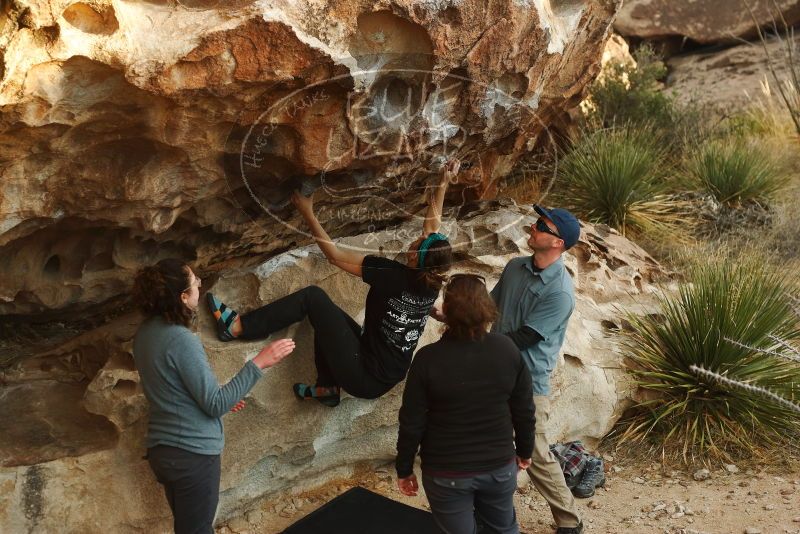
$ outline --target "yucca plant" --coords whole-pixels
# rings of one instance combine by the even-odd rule
[[[661,297],[662,316],[631,317],[632,328],[623,341],[631,363],[631,371],[645,398],[637,404],[621,435],[621,440],[639,442],[650,439],[651,446],[667,454],[678,454],[685,460],[698,457],[731,459],[736,453],[752,452],[758,444],[775,443],[780,437],[799,433],[798,400],[800,396],[800,363],[793,357],[800,340],[800,319],[793,309],[790,280],[774,270],[765,270],[762,264],[752,261],[739,262],[713,261],[694,269],[690,277],[692,284],[682,285],[678,295]]]
[[[572,209],[587,221],[604,223],[617,229],[624,235],[629,231],[640,232],[670,224],[676,221],[680,215],[679,205],[668,192],[666,179],[666,160],[664,152],[656,144],[648,129],[619,129],[599,130],[585,134],[563,158],[558,167],[558,181],[556,193],[560,202]]]
[[[708,142],[699,148],[689,159],[686,165],[686,175],[691,184],[713,196],[720,203],[733,208],[749,202],[764,203],[770,201],[788,182],[788,177],[779,161],[763,147],[752,141],[736,137]]]

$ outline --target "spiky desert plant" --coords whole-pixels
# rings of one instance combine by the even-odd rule
[[[640,232],[667,226],[677,221],[680,216],[679,204],[668,191],[666,177],[667,166],[664,151],[653,141],[653,137],[647,128],[621,128],[589,132],[580,138],[559,164],[557,189],[555,193],[561,203],[576,211],[582,218],[594,222],[600,222],[616,228],[624,235],[629,231]]]
[[[766,388],[730,378],[715,372],[693,365],[689,367],[692,372],[711,383],[715,383],[731,389],[736,389],[748,392],[764,398],[770,402],[785,407],[796,414],[800,416],[800,405],[793,402],[778,394],[773,392]]]
[[[754,141],[738,137],[732,137],[709,142],[701,146],[688,158],[685,171],[689,182],[695,187],[710,194],[720,203],[734,207],[750,202],[768,203],[788,182],[788,176],[784,171],[779,160],[763,146]]]
[[[692,283],[683,285],[677,295],[661,297],[661,316],[630,317],[633,328],[626,336],[624,343],[631,363],[630,369],[643,395],[621,434],[621,441],[650,442],[652,449],[680,456],[684,459],[702,457],[731,459],[734,452],[752,452],[757,444],[774,442],[783,436],[800,431],[800,419],[793,407],[800,397],[800,365],[790,358],[776,357],[773,353],[790,356],[800,337],[800,322],[787,291],[791,284],[787,277],[754,261],[739,262],[713,261],[694,268],[690,276]],[[763,391],[779,396],[785,402],[776,401]],[[696,373],[697,367],[717,375]],[[737,387],[734,382],[754,387]]]

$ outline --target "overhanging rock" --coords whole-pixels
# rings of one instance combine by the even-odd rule
[[[92,412],[104,422],[105,437],[85,452],[71,447],[69,441],[18,432],[15,438],[28,452],[26,459],[4,458],[6,467],[0,468],[0,522],[15,532],[132,532],[168,529],[171,514],[142,454],[146,419],[142,406],[144,400],[136,373],[131,371],[130,340],[140,319],[129,315],[7,370],[2,378],[24,392],[45,375],[66,380],[84,373],[89,384],[82,402],[74,402],[74,413]],[[336,409],[294,399],[291,389],[292,382],[313,379],[311,327],[305,322],[275,334],[272,339],[288,336],[298,341],[295,353],[267,373],[247,397],[247,406],[242,412],[225,416],[226,438],[219,519],[225,520],[257,498],[316,487],[333,478],[351,474],[356,465],[389,462],[393,457],[402,384],[377,401],[345,397]],[[634,389],[622,368],[622,355],[616,344],[616,332],[625,326],[624,314],[651,312],[656,283],[665,276],[658,264],[639,247],[603,226],[584,225],[581,241],[566,255],[566,264],[576,282],[577,304],[553,383],[553,431],[549,440],[582,439],[591,445],[608,432],[627,405]],[[320,285],[347,312],[361,322],[367,285],[329,265],[314,245],[289,251],[253,268],[225,271],[213,285],[213,292],[243,312],[310,284]],[[455,244],[460,260],[453,271],[483,273],[493,286],[508,259],[527,253],[522,225],[533,221],[533,211],[507,203],[493,202],[465,211],[458,223],[446,221],[447,232]],[[232,377],[247,359],[253,357],[267,341],[222,343],[216,339],[210,316],[202,309],[196,324],[213,368],[222,382]],[[399,256],[418,231],[418,226],[407,224],[381,232],[346,238],[341,243],[374,251],[379,244],[390,257]],[[438,338],[441,325],[430,319],[421,345]],[[85,424],[85,418],[75,418],[75,424]]]
[[[192,261],[202,270],[221,271],[237,261],[260,261],[296,246],[296,234],[282,222],[299,222],[294,212],[284,210],[288,193],[297,185],[327,190],[321,206],[334,210],[357,207],[369,210],[370,218],[328,225],[337,237],[405,221],[425,203],[424,186],[433,181],[444,156],[459,155],[474,164],[451,189],[451,197],[493,198],[518,159],[536,143],[547,142],[550,123],[580,101],[597,68],[617,0],[419,2],[415,1],[341,2],[220,0],[116,1],[17,0],[5,3],[0,16],[0,271],[0,312],[23,325],[30,322],[58,324],[105,316],[116,311],[137,267],[173,255]]]

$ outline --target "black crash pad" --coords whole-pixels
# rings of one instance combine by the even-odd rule
[[[441,534],[430,513],[392,500],[360,487],[354,487],[325,504],[285,530],[283,534]]]

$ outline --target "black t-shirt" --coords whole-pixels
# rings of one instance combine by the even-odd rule
[[[366,301],[365,317],[361,345],[367,368],[375,378],[388,384],[396,384],[404,379],[410,365],[413,354],[426,323],[428,315],[438,295],[438,291],[430,289],[416,280],[417,271],[399,262],[375,256],[365,256],[362,265],[362,280],[371,286]]]

